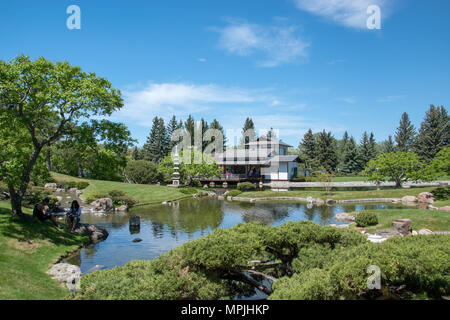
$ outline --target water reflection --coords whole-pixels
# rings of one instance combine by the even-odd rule
[[[111,268],[118,265],[123,265],[133,259],[153,259],[163,253],[184,243],[208,234],[217,228],[229,228],[241,222],[248,222],[257,221],[265,224],[280,225],[288,221],[310,220],[322,225],[333,223],[340,224],[332,218],[337,214],[343,212],[358,211],[367,208],[390,208],[402,206],[391,204],[354,204],[330,206],[325,205],[318,207],[295,202],[268,202],[246,203],[219,201],[213,198],[204,198],[200,199],[189,199],[165,205],[148,206],[134,209],[129,214],[109,214],[103,215],[83,214],[82,222],[96,224],[107,229],[110,237],[105,241],[82,249],[80,254],[71,258],[70,263],[80,265],[82,272],[89,272],[99,267]],[[130,216],[140,216],[141,222],[140,229],[130,229],[129,222]],[[142,241],[137,243],[132,242],[138,233]]]

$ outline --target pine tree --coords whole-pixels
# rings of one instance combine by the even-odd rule
[[[151,131],[148,137],[146,142],[143,147],[142,154],[142,159],[153,162],[158,163],[167,155],[168,151],[168,144],[166,130],[164,124],[164,119],[156,117],[153,120]]]
[[[200,121],[199,125],[198,123],[199,128],[196,130],[202,130],[198,132],[201,132],[202,146],[202,151],[201,149],[202,153],[208,145],[210,143],[207,141],[203,141],[203,137],[205,133],[208,129],[209,127],[207,122],[202,118]]]
[[[344,174],[356,174],[359,172],[360,168],[359,154],[358,151],[355,141],[353,137],[350,137],[345,145],[343,152],[342,159],[342,167],[341,172]]]
[[[336,141],[329,131],[328,133],[324,130],[320,133],[319,133],[316,145],[316,161],[329,173],[335,172],[338,162],[337,151],[336,145]]]
[[[371,148],[369,145],[369,137],[366,131],[365,131],[362,136],[358,150],[360,162],[360,171],[362,171],[365,167],[367,163],[367,162],[371,160]]]
[[[301,155],[306,164],[306,167],[310,169],[315,168],[316,164],[315,157],[316,159],[316,141],[311,129],[309,129],[304,135],[303,139],[299,146],[300,152],[301,150]]]
[[[444,106],[436,107],[432,104],[427,112],[421,125],[415,146],[415,149],[420,158],[428,162],[432,160],[439,151],[444,147],[448,145],[450,134],[449,117],[447,111]]]
[[[226,148],[226,145],[227,141],[224,129],[223,128],[220,124],[215,118],[211,123],[210,125],[210,129],[214,129],[218,130],[222,133],[223,139],[223,150],[227,149]]]
[[[344,155],[346,147],[346,145],[349,141],[349,136],[347,131],[345,131],[342,139],[338,141],[338,146],[337,151],[339,160],[339,164],[338,168],[340,169],[343,167],[344,161]]]
[[[246,133],[244,132],[250,133],[250,135],[244,137],[244,135],[242,136],[241,141],[241,145],[245,145],[251,141],[255,140],[256,138],[256,134],[254,131],[255,129],[254,124],[251,118],[248,117],[245,121],[244,126],[242,129],[242,134]],[[253,130],[253,132],[248,132],[249,129]]]
[[[168,148],[169,152],[171,152],[173,148],[177,143],[177,141],[172,141],[172,135],[178,128],[178,123],[175,115],[173,115],[167,126],[167,138],[169,142],[168,143]]]
[[[410,152],[413,147],[414,140],[416,133],[414,125],[411,124],[407,112],[403,113],[400,121],[399,126],[396,131],[395,138],[397,145],[397,151],[402,152]]]
[[[396,152],[396,148],[391,135],[389,135],[387,140],[386,140],[379,144],[378,149],[380,154],[383,153],[389,153]]]
[[[376,147],[376,141],[375,141],[373,132],[371,132],[369,137],[368,152],[369,161],[376,158],[377,154]]]
[[[185,122],[184,127],[187,132],[188,133],[190,134],[191,142],[191,146],[194,146],[194,137],[195,125],[195,121],[194,119],[190,114]]]

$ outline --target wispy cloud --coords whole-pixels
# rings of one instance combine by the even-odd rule
[[[394,102],[396,101],[405,99],[408,96],[404,95],[390,95],[392,96],[387,96],[379,99],[376,101],[383,103],[387,103]]]
[[[219,33],[219,48],[231,54],[242,56],[248,56],[259,53],[264,57],[256,63],[263,67],[272,67],[297,62],[301,59],[307,57],[307,48],[311,45],[299,35],[297,26],[283,24],[263,25],[253,24],[244,20],[228,19],[228,25],[222,28],[211,29]],[[283,22],[283,19],[277,19],[278,22]]]
[[[341,63],[344,63],[345,61],[345,59],[332,59],[334,60],[330,60],[328,63],[329,65],[333,65]]]
[[[207,59],[205,58],[197,58],[197,61],[203,63],[207,62]]]
[[[344,97],[342,98],[337,98],[334,100],[344,102],[351,104],[355,104],[357,102],[355,97]]]
[[[318,16],[323,17],[334,22],[348,27],[361,29],[366,28],[366,22],[368,17],[367,12],[367,8],[371,5],[378,5],[381,9],[381,15],[383,19],[387,17],[389,13],[386,0],[293,0],[297,7],[298,8]]]

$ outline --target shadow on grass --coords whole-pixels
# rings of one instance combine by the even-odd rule
[[[70,246],[83,244],[82,241],[87,242],[87,238],[83,239],[83,237],[69,233],[66,229],[59,229],[49,221],[42,222],[34,218],[30,215],[26,214],[22,217],[11,217],[11,211],[5,208],[0,208],[0,231],[3,237],[15,239],[20,241],[35,240],[46,240],[56,245],[63,245]]]

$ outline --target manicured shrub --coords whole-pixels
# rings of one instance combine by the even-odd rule
[[[190,185],[193,187],[199,188],[202,187],[201,182],[197,180],[191,180]]]
[[[114,204],[117,205],[126,205],[130,208],[137,204],[138,202],[138,200],[128,195],[123,195],[125,196],[114,197],[116,198],[112,199]]]
[[[77,188],[77,182],[75,181],[68,181],[65,186],[67,190],[68,189],[73,188]]]
[[[297,175],[293,177],[292,180],[294,182],[306,182],[306,177],[302,175]]]
[[[379,224],[378,223],[378,219],[376,214],[372,212],[361,211],[356,217],[355,221],[357,226],[360,227],[365,227],[375,225]]]
[[[199,191],[195,188],[191,187],[186,187],[184,188],[180,188],[179,191],[184,194],[191,195],[192,195],[198,192]]]
[[[450,199],[450,186],[446,186],[448,187],[439,187],[431,191],[436,200],[440,200],[444,201]]]
[[[254,191],[256,190],[256,186],[253,184],[249,182],[242,182],[244,183],[240,183],[237,187],[237,189],[243,192]]]
[[[77,181],[76,187],[77,189],[82,190],[88,187],[89,186],[89,182],[83,181],[79,181],[78,183]]]
[[[239,190],[234,189],[236,190],[232,190],[228,192],[227,192],[225,196],[228,196],[235,197],[241,194],[243,192]]]
[[[111,197],[111,199],[117,198],[120,197],[128,195],[124,192],[120,190],[112,190],[108,192],[109,197]]]
[[[124,171],[124,174],[126,178],[125,181],[137,184],[154,184],[158,182],[158,181],[162,181],[162,175],[158,171],[158,166],[154,163],[149,161],[141,160],[129,160]]]

